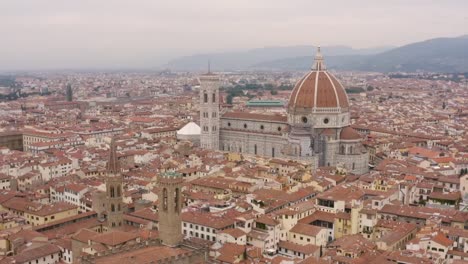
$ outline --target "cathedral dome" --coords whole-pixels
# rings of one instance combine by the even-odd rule
[[[361,138],[360,134],[354,129],[352,127],[348,126],[348,127],[343,128],[340,134],[340,139],[345,140],[360,140]]]
[[[348,99],[344,88],[338,80],[332,74],[327,71],[323,62],[323,58],[320,52],[320,48],[318,48],[313,69],[297,82],[290,96],[288,106],[288,111],[290,114],[301,113],[324,112],[347,112],[349,104],[348,103]]]

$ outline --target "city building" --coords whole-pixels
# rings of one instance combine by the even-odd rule
[[[362,144],[361,137],[350,125],[349,101],[345,89],[335,76],[327,71],[319,48],[315,58],[315,62],[311,71],[298,81],[291,94],[287,108],[287,115],[273,114],[275,115],[230,111],[224,111],[220,117],[219,92],[219,76],[209,73],[201,76],[200,101],[201,147],[209,149],[244,153],[269,157],[281,157],[293,159],[305,160],[311,163],[314,169],[320,166],[337,166],[357,174],[362,174],[368,172],[368,153]]]

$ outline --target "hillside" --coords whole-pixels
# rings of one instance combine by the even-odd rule
[[[207,62],[210,61],[214,70],[246,70],[253,66],[264,62],[284,59],[288,58],[312,56],[317,48],[313,46],[293,46],[291,47],[269,47],[245,51],[207,54],[201,54],[184,57],[170,61],[165,67],[172,70],[187,70],[192,71],[205,70],[207,66]],[[326,54],[331,56],[338,55],[356,55],[375,54],[391,48],[392,47],[386,47],[370,49],[355,49],[345,46],[330,46],[321,48]]]
[[[390,72],[398,71],[411,72],[419,71],[440,72],[468,72],[468,36],[464,36],[456,38],[442,38],[432,39],[407,45],[389,50],[381,53],[370,55],[361,55],[335,56],[325,53],[327,67],[342,70],[356,70],[367,71]],[[310,67],[313,56],[305,56],[301,57],[294,57],[277,60],[266,61],[252,66],[251,69],[290,70],[304,70]]]

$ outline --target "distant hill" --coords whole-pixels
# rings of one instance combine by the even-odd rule
[[[170,61],[165,67],[172,70],[181,70],[196,71],[205,70],[207,67],[207,62],[210,61],[214,70],[245,70],[250,68],[255,65],[259,65],[265,62],[295,57],[301,57],[312,56],[317,48],[313,46],[292,46],[290,47],[269,47],[250,50],[246,51],[208,54],[202,54],[184,57]],[[345,46],[329,46],[327,47],[322,47],[322,51],[328,56],[341,55],[365,55],[374,54],[388,50],[392,48],[391,46],[368,49],[355,49]]]
[[[385,72],[403,71],[406,72],[425,71],[440,72],[468,72],[468,35],[455,38],[437,38],[411,44],[396,48],[376,54],[364,55],[332,56],[324,51],[326,65],[330,68],[342,70],[355,70]],[[291,70],[304,70],[310,68],[313,56],[296,57],[267,61],[253,65],[250,69]]]
[[[330,46],[322,48],[326,64],[330,68],[341,70],[352,70],[386,72],[402,71],[407,72],[425,71],[438,72],[468,72],[468,35],[454,38],[436,38],[399,47],[384,47],[372,49],[355,49],[345,46]],[[169,62],[165,67],[174,70],[200,71],[206,69],[208,60],[212,63],[212,68],[218,71],[225,70],[305,70],[311,67],[316,48],[312,46],[294,46],[292,47],[270,47],[239,52],[233,52],[210,54],[202,54],[184,57]]]

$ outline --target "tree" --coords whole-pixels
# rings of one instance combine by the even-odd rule
[[[226,101],[227,104],[232,104],[233,100],[233,97],[230,93],[228,96],[227,94]]]

